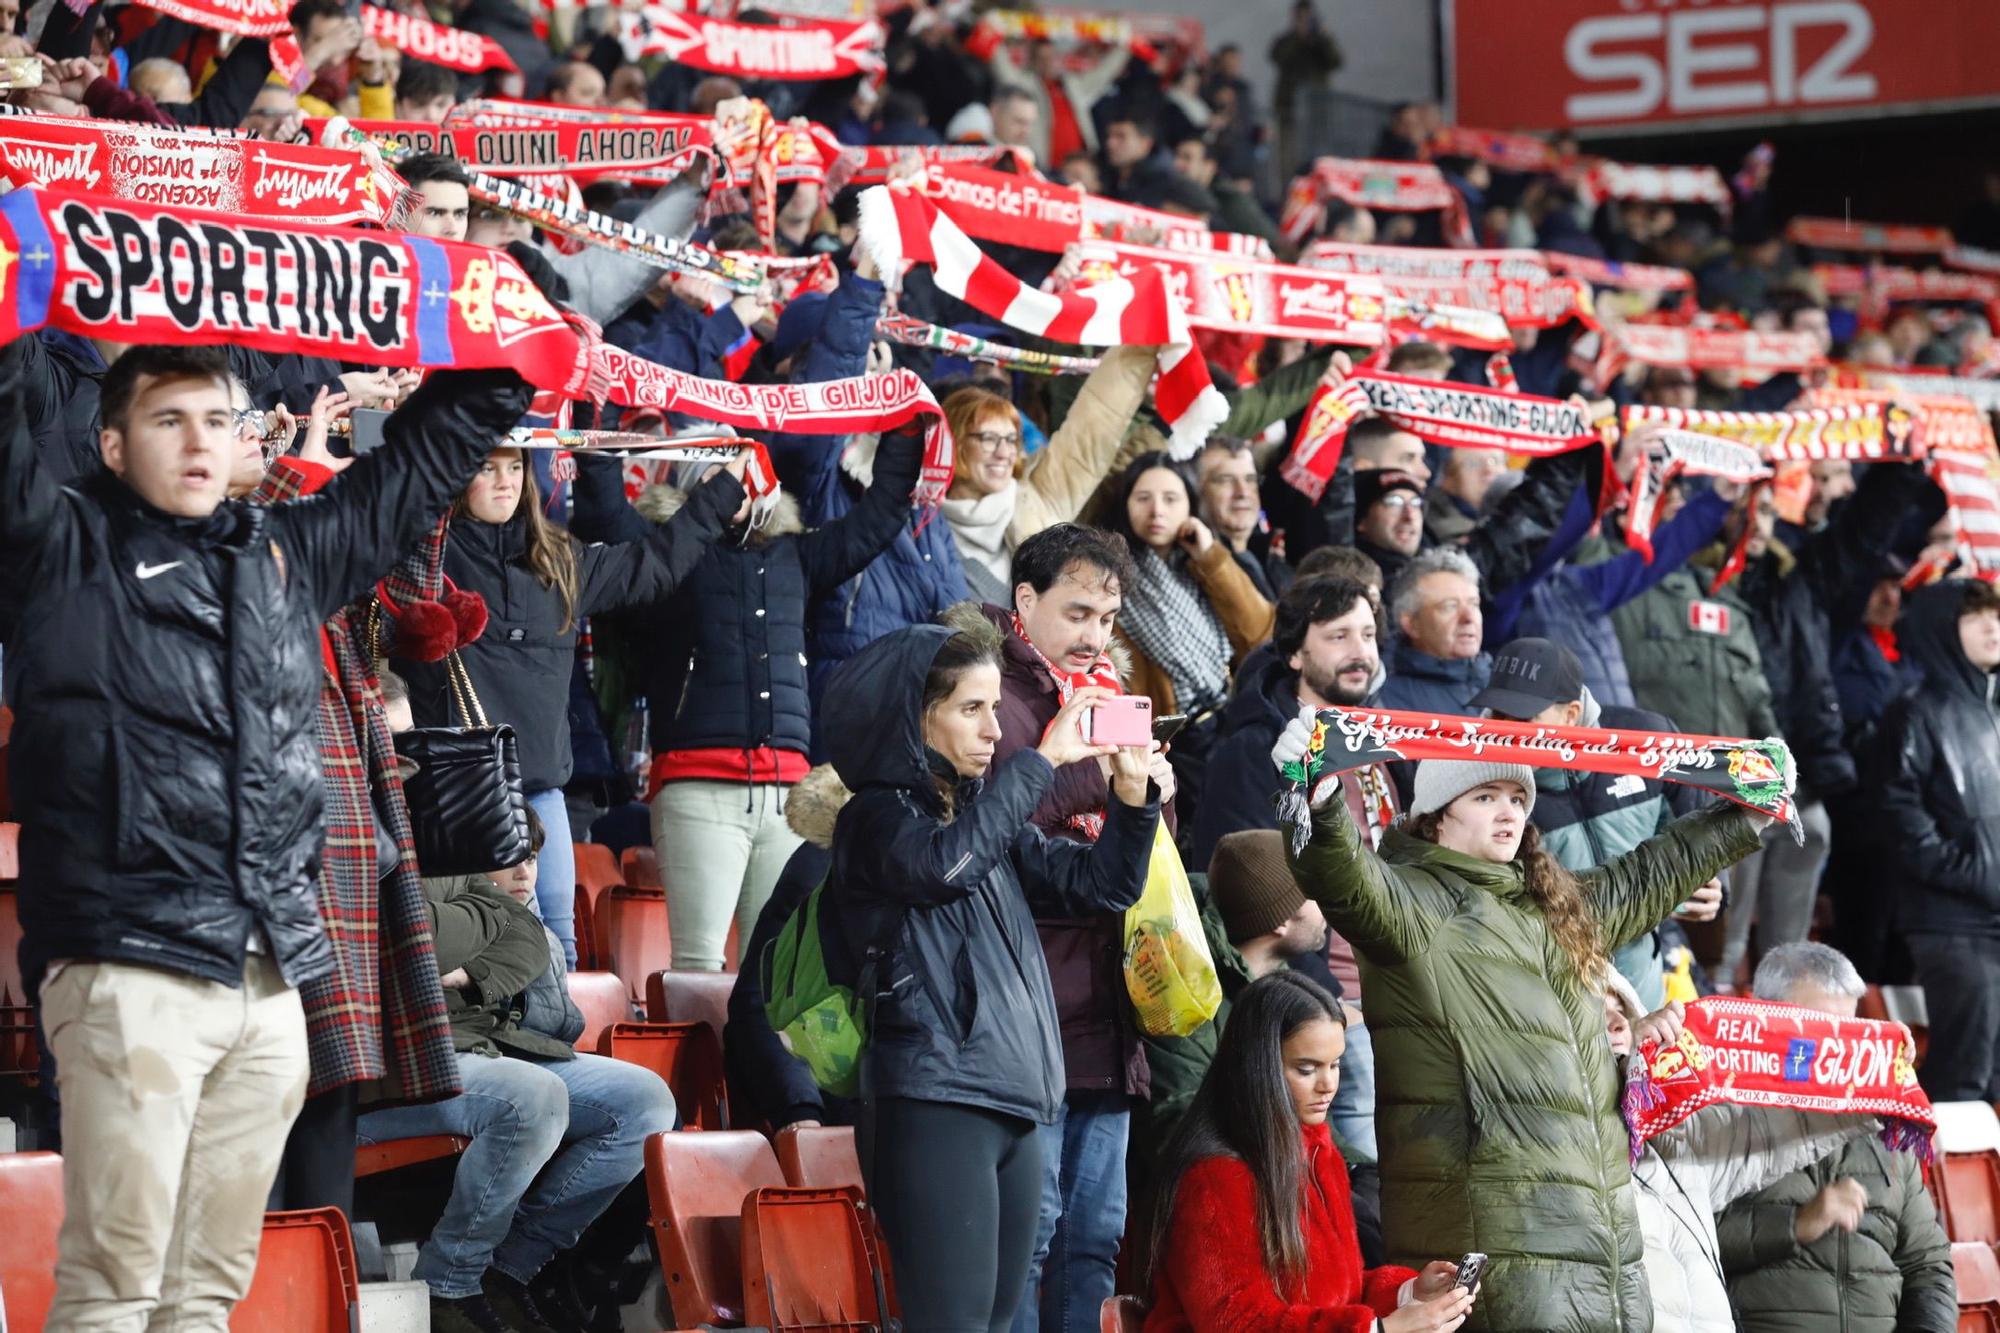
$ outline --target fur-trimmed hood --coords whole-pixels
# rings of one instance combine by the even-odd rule
[[[788,825],[799,837],[821,849],[831,850],[837,816],[853,794],[841,780],[831,764],[821,764],[813,768],[786,792],[784,814]]]
[[[786,489],[780,488],[774,508],[764,522],[745,533],[732,527],[723,539],[755,548],[764,545],[780,537],[796,535],[805,530],[797,500]],[[672,485],[659,484],[647,488],[633,506],[641,516],[656,524],[667,523],[686,503],[687,493]]]
[[[1008,640],[1006,651],[1009,658],[1033,660],[1032,654],[1024,650],[1028,647],[1013,633],[1011,609],[970,599],[952,605],[939,615],[939,622],[955,630],[977,629],[982,622],[999,629]],[[1130,651],[1122,640],[1114,636],[1106,645],[1105,655],[1112,665],[1121,683],[1129,686],[1133,673],[1133,663]]]

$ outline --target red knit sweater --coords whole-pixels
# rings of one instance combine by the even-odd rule
[[[1249,1168],[1239,1159],[1213,1156],[1195,1163],[1183,1176],[1175,1199],[1171,1232],[1156,1262],[1156,1290],[1143,1333],[1369,1333],[1378,1317],[1395,1312],[1400,1286],[1417,1275],[1412,1269],[1389,1266],[1364,1271],[1358,1245],[1348,1172],[1324,1124],[1302,1129],[1308,1169],[1301,1202],[1306,1263],[1303,1278],[1281,1297],[1264,1265],[1256,1213],[1255,1185]]]

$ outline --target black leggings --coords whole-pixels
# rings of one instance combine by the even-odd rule
[[[1035,1242],[1042,1183],[1041,1145],[1033,1122],[976,1107],[884,1097],[860,1103],[856,1138],[867,1193],[887,1240],[906,1333],[1008,1333],[1025,1287]]]

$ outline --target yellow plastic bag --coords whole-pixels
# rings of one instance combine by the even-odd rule
[[[1216,1015],[1222,998],[1219,980],[1206,941],[1199,912],[1179,855],[1163,823],[1157,827],[1146,884],[1139,900],[1126,911],[1124,926],[1124,969],[1126,984],[1142,1032],[1155,1037],[1185,1037]]]

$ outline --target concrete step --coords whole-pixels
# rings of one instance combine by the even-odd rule
[[[429,1290],[425,1283],[418,1281],[366,1282],[360,1285],[360,1328],[367,1333],[429,1333]]]

